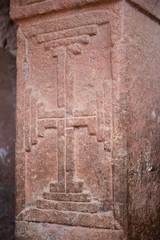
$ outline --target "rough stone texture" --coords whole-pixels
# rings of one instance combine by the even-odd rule
[[[16,90],[15,92],[16,84],[16,60],[15,56],[16,46],[16,24],[12,22],[8,15],[9,13],[9,1],[0,1],[0,239],[5,240],[9,240],[13,239],[14,229],[14,166],[15,144],[15,100]]]
[[[101,2],[104,3],[109,3],[113,1],[111,0],[58,0],[60,1],[54,0],[11,0],[11,11],[10,13],[12,18],[16,20],[24,18],[32,17],[38,15],[59,11],[63,10],[61,11],[77,8],[75,9],[80,10],[82,7],[91,5],[92,6],[91,4],[96,4]]]
[[[68,1],[32,1],[12,1],[11,16],[19,23],[18,36],[17,121],[16,161],[16,239],[22,240],[31,239],[102,239],[127,239],[128,232],[130,239],[158,239],[158,210],[159,206],[158,185],[158,138],[159,122],[158,99],[159,95],[158,72],[159,61],[157,51],[159,51],[157,36],[159,29],[158,21],[145,12],[129,1],[72,0]],[[144,211],[146,206],[149,211]]]
[[[160,239],[160,156],[160,149],[159,145],[160,139],[160,83],[159,81],[160,71],[159,67],[160,63],[160,25],[151,19],[144,13],[138,11],[131,5],[126,5],[126,20],[127,54],[128,64],[127,62],[126,83],[128,91],[128,120],[129,124],[128,129],[128,149],[129,153],[128,170],[128,197],[129,205],[128,209],[129,239],[155,240]],[[150,0],[150,5],[154,6],[154,0],[152,5]]]
[[[147,0],[128,0],[131,2],[136,4],[138,4],[134,6],[136,7],[140,7],[142,11],[146,13],[148,16],[148,12],[150,15],[149,17],[154,17],[158,19],[159,21],[160,19],[160,1],[158,0],[151,0],[153,1]]]
[[[40,223],[36,223],[28,222],[22,221],[24,222],[17,222],[16,227],[16,239],[19,240],[31,240],[29,239],[36,240],[54,240],[56,239],[61,240],[65,239],[66,240],[80,240],[84,239],[91,240],[103,240],[101,239],[110,240],[117,240],[122,239],[123,233],[122,231],[104,230],[100,230],[99,229],[98,234],[96,229],[95,228],[73,227],[66,226],[56,225],[45,223],[46,224]]]

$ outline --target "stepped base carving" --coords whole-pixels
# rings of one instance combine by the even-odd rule
[[[117,230],[121,228],[119,224],[115,219],[112,211],[102,211],[103,208],[101,202],[93,201],[90,192],[84,191],[83,188],[83,181],[72,182],[76,190],[75,192],[69,192],[63,191],[63,183],[61,182],[50,183],[49,192],[45,192],[42,194],[42,198],[40,198],[35,201],[34,206],[30,206],[30,207],[23,210],[18,216],[17,220],[29,221],[34,222],[40,222],[53,223],[71,226],[78,226],[92,228],[109,229],[113,229]]]
[[[112,211],[95,213],[89,213],[75,212],[67,211],[47,210],[39,209],[34,207],[30,207],[32,208],[26,209],[18,215],[18,219],[16,220],[21,220],[35,222],[40,222],[53,223],[72,226],[78,226],[91,228],[110,229],[117,230],[121,229],[121,228],[119,224],[114,218]]]

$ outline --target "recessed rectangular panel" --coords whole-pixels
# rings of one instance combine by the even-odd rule
[[[30,40],[26,39],[26,48],[30,50],[24,59],[25,72],[29,73],[25,86],[25,159],[25,204],[26,208],[19,214],[18,219],[27,221],[46,222],[68,226],[103,229],[117,229],[121,228],[114,218],[112,207],[113,200],[112,183],[111,143],[112,115],[112,81],[111,60],[112,40],[111,25],[109,19],[108,12],[102,11],[87,12],[73,15],[58,19],[49,24],[48,20],[41,25],[39,24],[28,29]],[[33,30],[37,28],[36,32]]]

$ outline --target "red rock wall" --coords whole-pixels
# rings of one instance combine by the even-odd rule
[[[160,11],[160,7],[155,8],[155,4],[157,1],[139,1],[142,8],[137,8],[137,6],[132,4],[126,4],[126,22],[125,29],[127,41],[126,53],[127,55],[126,80],[128,108],[128,149],[129,153],[128,170],[128,209],[129,239],[138,240],[136,239],[147,240],[156,240],[160,239],[160,156],[160,67],[160,30],[159,19],[151,17],[147,12],[142,10],[143,7],[150,10],[154,15],[153,9],[154,7],[157,12]],[[141,3],[146,2],[146,4]]]
[[[5,1],[1,1],[0,4],[0,239],[7,240],[13,239],[14,231],[14,182],[15,170],[14,166],[15,150],[15,110],[16,100],[15,102],[16,94],[15,90],[16,86],[16,60],[15,56],[16,52],[16,26],[9,18],[9,2]]]

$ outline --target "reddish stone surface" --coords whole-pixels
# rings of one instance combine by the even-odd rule
[[[11,0],[11,16],[12,18],[17,20],[19,19],[31,17],[38,15],[44,14],[46,13],[50,13],[63,10],[62,11],[71,9],[75,9],[79,11],[82,7],[90,5],[93,6],[90,4],[96,4],[101,2],[106,3],[110,3],[113,1],[111,0],[58,0],[60,1],[54,0]]]
[[[123,239],[123,231],[117,231],[105,229],[105,230],[102,229],[98,231],[94,228],[71,227],[67,226],[55,225],[47,223],[34,223],[32,222],[28,223],[24,221],[23,222],[19,221],[16,225],[17,226],[16,231],[16,239],[19,240],[23,239],[28,240],[32,239],[35,240],[47,240],[45,239],[52,240],[56,239],[75,240],[81,240],[85,238],[85,239],[90,240],[99,240],[103,239],[112,240],[116,240]]]
[[[160,84],[159,80],[160,72],[159,66],[160,62],[160,46],[159,42],[160,36],[160,27],[158,23],[149,18],[147,14],[142,13],[138,11],[131,5],[126,5],[126,29],[128,41],[127,49],[128,65],[126,73],[127,76],[126,81],[128,92],[128,120],[129,124],[127,134],[128,132],[128,149],[129,153],[128,170],[128,197],[129,205],[128,209],[129,239],[156,239],[160,239],[160,160],[160,149],[159,145],[160,139]],[[153,6],[155,6],[153,1]]]
[[[127,239],[128,230],[130,239],[145,239],[156,229],[153,239],[157,240],[158,234],[157,230],[158,222],[152,229],[147,226],[157,219],[158,214],[154,212],[159,206],[157,191],[152,192],[151,181],[158,189],[158,170],[150,174],[151,161],[158,168],[158,148],[154,149],[158,141],[159,122],[152,123],[153,118],[158,117],[158,100],[159,92],[158,77],[158,60],[151,57],[160,49],[154,47],[157,42],[156,37],[159,26],[143,11],[135,10],[135,5],[128,1],[103,1],[89,0],[77,1],[16,1],[12,0],[11,15],[19,24],[18,34],[17,81],[17,126],[16,159],[16,239],[99,239],[103,240],[110,239]],[[151,136],[150,127],[156,130],[155,138]],[[142,228],[135,222],[143,219]],[[144,209],[149,206],[150,210],[144,215]],[[150,70],[151,58],[153,63],[153,71]],[[144,205],[139,212],[138,203]],[[145,195],[150,190],[151,199]],[[136,22],[144,23],[139,27]],[[144,195],[147,204],[143,204]],[[134,185],[132,182],[134,169]],[[149,28],[144,24],[148,21]],[[142,170],[145,178],[141,176]],[[140,167],[145,165],[145,170]],[[155,217],[150,217],[153,212]],[[151,86],[153,80],[155,85]],[[144,234],[139,234],[140,230]]]
[[[156,0],[151,0],[153,1],[147,0],[128,0],[131,2],[136,4],[135,7],[140,7],[142,12],[143,12],[148,15],[150,15],[148,16],[156,20],[156,17],[158,21],[160,18],[160,2]]]

